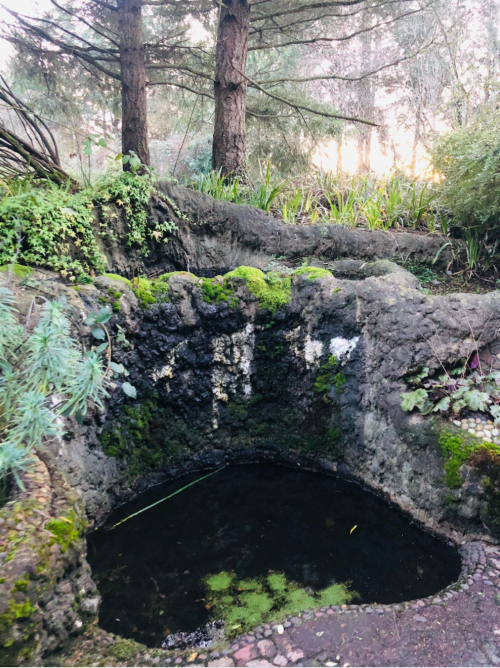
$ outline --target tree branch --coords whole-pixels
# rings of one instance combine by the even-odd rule
[[[266,95],[280,102],[297,110],[300,110],[326,117],[331,118],[353,122],[357,122],[374,127],[378,127],[377,123],[356,117],[351,117],[339,114],[332,113],[316,109],[299,104],[270,92],[251,79],[239,70],[237,70],[241,76],[242,76],[248,81],[250,86],[259,90]]]

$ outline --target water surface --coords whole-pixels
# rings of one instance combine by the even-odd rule
[[[317,591],[336,583],[347,583],[359,596],[357,603],[393,603],[433,595],[459,577],[461,560],[454,547],[422,530],[395,508],[355,484],[330,475],[264,464],[227,467],[111,531],[100,529],[89,536],[89,560],[102,597],[100,624],[104,629],[158,647],[169,633],[192,631],[209,621],[210,614],[206,607],[204,577],[224,571],[235,572],[241,579],[268,575],[270,571],[284,573],[288,579]],[[203,476],[206,471],[158,486],[120,509],[110,518],[108,526]]]

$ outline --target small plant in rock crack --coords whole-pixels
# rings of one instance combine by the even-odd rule
[[[487,374],[483,374],[480,367],[477,352],[468,364],[464,359],[461,365],[449,371],[443,369],[443,373],[436,378],[429,375],[429,368],[425,367],[422,371],[407,378],[408,382],[417,388],[410,392],[406,392],[401,395],[401,407],[406,411],[411,411],[416,408],[424,415],[434,412],[446,414],[458,415],[465,409],[487,413],[492,417],[496,424],[500,424],[500,372],[493,371]]]

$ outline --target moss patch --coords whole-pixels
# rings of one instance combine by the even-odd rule
[[[136,658],[136,654],[142,650],[144,650],[144,646],[130,639],[123,639],[121,638],[110,646],[110,652],[114,658],[115,658],[119,661],[132,661]]]
[[[479,455],[486,457],[500,458],[500,446],[492,443],[485,442],[473,437],[467,436],[461,433],[454,433],[450,430],[446,430],[441,433],[439,437],[439,442],[441,446],[444,460],[445,480],[446,484],[449,488],[454,489],[461,487],[463,481],[460,475],[460,467],[466,462],[471,460],[474,456]]]
[[[487,515],[486,520],[488,527],[500,535],[500,447],[495,451],[491,449],[480,448],[474,456],[472,462],[479,472],[483,476],[483,483],[485,494],[487,501]]]
[[[213,279],[203,278],[201,288],[203,301],[216,304],[222,302],[228,303],[230,307],[235,307],[239,305],[239,300],[234,295],[234,291],[227,282],[221,284],[219,276]]]
[[[206,578],[207,598],[211,613],[212,619],[224,619],[226,623],[225,633],[230,638],[265,622],[279,619],[290,614],[296,614],[315,607],[344,604],[356,597],[356,593],[351,591],[343,584],[335,584],[318,592],[303,588],[295,582],[289,581],[283,573],[272,573],[266,577],[259,577],[251,579],[239,580],[235,573],[223,572]]]
[[[266,309],[274,313],[277,309],[290,301],[291,297],[291,278],[288,276],[282,276],[277,272],[269,272],[265,275],[261,270],[251,267],[242,266],[228,273],[224,277],[224,286],[232,286],[232,279],[239,278],[244,280],[248,289],[258,300],[261,308]]]
[[[26,266],[18,264],[13,265],[9,264],[8,265],[4,265],[0,267],[0,272],[4,272],[6,273],[12,270],[12,273],[17,277],[23,279],[29,278],[33,273],[33,268]]]
[[[128,287],[131,287],[131,281],[128,279],[119,275],[114,274],[110,273],[105,273],[104,276],[110,279],[123,281]]]
[[[170,428],[167,437],[165,427],[166,423],[172,426],[165,411],[159,408],[157,402],[157,398],[154,394],[150,400],[139,404],[125,406],[119,420],[104,431],[101,435],[101,443],[106,454],[126,462],[129,474],[133,478],[150,471],[160,469],[177,458],[181,449]]]
[[[85,530],[85,521],[77,515],[76,511],[73,508],[67,515],[52,519],[46,524],[46,529],[54,535],[51,544],[56,543],[60,545],[63,553],[67,551],[72,544],[77,541]]]
[[[337,393],[341,394],[347,379],[343,373],[338,370],[338,361],[336,356],[330,356],[325,364],[321,365],[318,371],[313,387],[314,392],[322,396],[327,402],[329,393],[332,388],[336,389]]]
[[[329,271],[320,267],[310,266],[302,267],[295,270],[294,275],[297,276],[303,276],[309,281],[314,281],[318,279],[329,278],[333,278],[333,274]]]

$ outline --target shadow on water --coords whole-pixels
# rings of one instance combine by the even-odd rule
[[[278,572],[305,587],[318,591],[334,583],[346,583],[358,594],[357,603],[393,603],[433,595],[459,577],[461,563],[457,550],[451,545],[422,530],[395,508],[355,484],[329,475],[263,464],[235,466],[224,469],[110,531],[99,530],[89,535],[89,560],[102,597],[100,624],[104,629],[142,642],[149,646],[159,646],[169,633],[194,630],[210,621],[204,577],[224,571],[233,572],[240,578],[255,578]],[[109,520],[108,526],[183,487],[205,474],[198,473],[158,486],[120,509]]]

